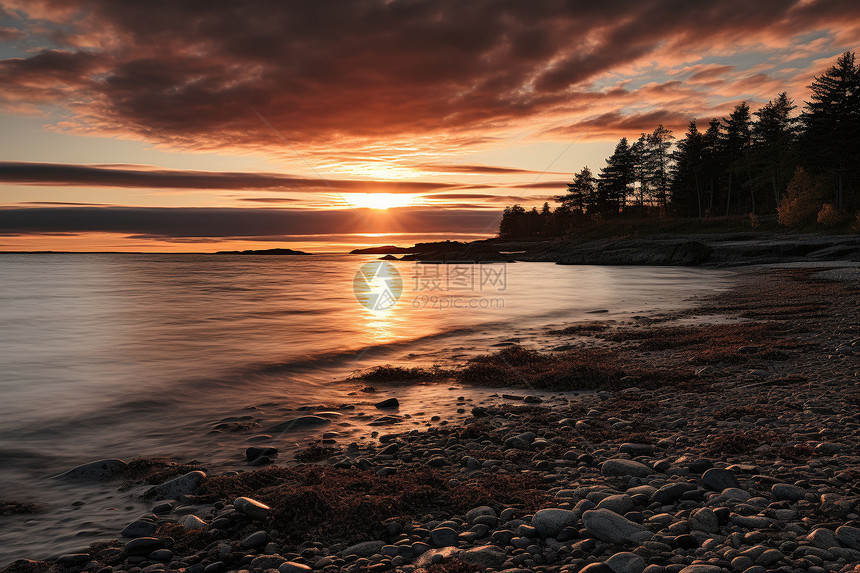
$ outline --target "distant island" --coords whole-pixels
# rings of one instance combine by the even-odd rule
[[[273,249],[250,250],[236,251],[238,250],[230,251],[219,251],[214,254],[250,255],[312,255],[312,253],[283,248],[271,248]]]

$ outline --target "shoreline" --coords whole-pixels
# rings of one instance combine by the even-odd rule
[[[600,325],[599,319],[560,332],[558,345],[524,357],[506,349],[451,375],[462,383],[477,372],[484,381],[508,370],[525,384],[557,392],[583,364],[576,351],[587,338],[606,342],[604,366],[576,379],[584,394],[526,398],[530,391],[515,390],[521,400],[492,399],[486,406],[456,399],[467,420],[397,433],[397,425],[381,425],[378,444],[346,446],[321,442],[303,458],[316,464],[268,468],[236,475],[184,478],[184,502],[158,508],[136,528],[150,535],[95,546],[89,553],[64,555],[55,562],[15,562],[5,570],[13,573],[78,570],[219,572],[278,568],[283,573],[305,569],[361,571],[413,570],[428,566],[436,570],[517,569],[612,571],[680,571],[700,560],[698,571],[795,570],[851,571],[860,561],[860,548],[852,545],[860,529],[858,433],[860,326],[857,283],[825,282],[808,269],[752,270],[739,274],[736,286],[673,316],[643,317],[631,326]],[[235,497],[251,497],[271,506],[268,510],[233,503]],[[729,315],[743,320],[696,325],[697,318]],[[142,472],[136,479],[150,482],[164,474]]]

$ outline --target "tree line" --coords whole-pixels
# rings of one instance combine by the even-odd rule
[[[693,119],[680,141],[662,124],[632,143],[622,137],[597,175],[587,167],[575,173],[564,194],[554,198],[560,205],[554,210],[545,202],[541,211],[516,205],[505,208],[499,231],[501,237],[560,236],[584,221],[628,216],[712,218],[746,214],[754,224],[758,219],[775,216],[779,223],[792,228],[813,224],[835,225],[847,220],[860,207],[858,188],[860,176],[860,69],[852,52],[846,52],[809,86],[811,95],[800,110],[784,91],[754,112],[745,101],[737,104],[727,117],[711,119],[703,132]]]

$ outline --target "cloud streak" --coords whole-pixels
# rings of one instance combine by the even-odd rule
[[[473,209],[430,208],[408,207],[385,210],[359,209],[324,210],[254,208],[150,208],[109,206],[105,207],[29,207],[0,209],[0,234],[19,235],[54,233],[118,233],[155,238],[243,238],[290,235],[297,236],[368,233],[486,233],[498,216],[497,212]]]

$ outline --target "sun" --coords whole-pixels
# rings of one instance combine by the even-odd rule
[[[384,209],[407,206],[413,204],[413,197],[405,194],[379,193],[353,193],[344,196],[345,201],[354,207],[361,208]]]

